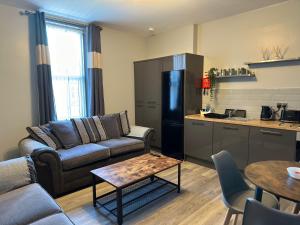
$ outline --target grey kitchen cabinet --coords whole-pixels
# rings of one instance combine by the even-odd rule
[[[213,155],[223,150],[230,152],[237,165],[239,169],[244,169],[247,164],[248,160],[248,146],[249,130],[249,126],[236,125],[220,123],[214,123],[213,140]]]
[[[279,129],[274,129],[255,127],[250,127],[249,146],[249,159],[248,163],[251,163],[259,161],[270,160],[287,160],[294,161],[296,158],[296,132],[292,131],[288,131]]]
[[[179,54],[177,55],[169,56],[162,58],[162,71],[182,70],[183,70],[187,69],[186,64],[186,54]]]
[[[135,109],[136,125],[144,126],[154,128],[155,130],[151,143],[152,146],[160,148],[161,146],[161,81],[162,63],[158,60],[148,60],[144,61],[134,62],[134,72],[135,94]]]
[[[155,147],[164,148],[161,150],[166,152],[166,145],[162,146],[162,142],[166,143],[166,140],[170,141],[172,138],[162,135],[162,88],[162,79],[166,71],[182,70],[184,82],[183,95],[183,115],[198,113],[202,102],[202,91],[194,87],[195,79],[201,77],[203,73],[203,62],[204,56],[185,53],[182,54],[139,61],[134,62],[134,74],[135,96],[135,109],[136,125],[147,126],[155,129],[151,145]],[[179,138],[183,144],[183,134]],[[182,157],[184,152],[179,152]]]
[[[213,143],[213,123],[211,122],[203,121],[199,121],[187,119],[185,119],[184,130],[184,143],[185,155],[188,156],[198,159],[209,161],[211,160],[212,151]]]

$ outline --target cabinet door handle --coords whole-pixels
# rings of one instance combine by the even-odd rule
[[[205,124],[203,123],[197,123],[193,122],[192,125],[199,126],[205,126]]]
[[[224,126],[223,129],[230,130],[238,130],[240,129],[236,127],[232,127]]]
[[[264,134],[278,136],[282,136],[282,133],[274,131],[264,130],[260,130],[261,133]]]
[[[149,101],[146,103],[151,104],[156,104],[156,101]]]
[[[156,109],[156,106],[148,106],[148,108],[152,109]]]

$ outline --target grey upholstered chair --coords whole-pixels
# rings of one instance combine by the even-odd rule
[[[244,215],[243,220],[243,225],[299,225],[300,223],[300,215],[288,214],[275,209],[269,208],[263,205],[259,202],[253,199],[248,199],[246,203]]]
[[[224,225],[228,225],[233,214],[235,214],[234,224],[236,224],[237,219],[239,214],[243,214],[246,201],[247,197],[254,197],[255,191],[246,183],[236,165],[230,154],[226,151],[222,151],[217,154],[213,155],[212,158],[218,174],[221,187],[222,191],[224,204],[228,207],[228,210],[224,221]],[[275,196],[268,193],[264,193],[262,201],[266,206],[274,208],[278,208],[278,202]]]

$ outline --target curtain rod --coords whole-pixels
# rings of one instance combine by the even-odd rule
[[[49,14],[45,12],[45,18],[49,20],[66,23],[72,25],[80,26],[85,27],[83,26],[88,26],[88,23],[83,22],[75,20],[62,17]],[[33,15],[37,12],[36,11],[30,10],[22,10],[21,12],[20,10],[20,15]],[[102,30],[102,27],[98,25],[96,26],[100,27]]]

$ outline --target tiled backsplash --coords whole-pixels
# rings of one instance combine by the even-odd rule
[[[288,103],[288,109],[296,109],[300,110],[300,88],[283,88],[281,89],[215,89],[215,97],[212,102],[209,97],[203,98],[203,107],[207,104],[211,104],[215,111],[219,113],[224,113],[226,108],[241,109],[247,110],[247,118],[260,118],[261,106],[266,105],[271,106],[276,110],[276,103]]]

